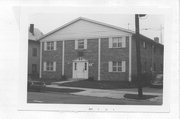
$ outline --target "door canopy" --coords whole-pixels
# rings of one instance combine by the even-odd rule
[[[89,61],[84,58],[80,57],[79,57],[76,59],[72,61],[75,62],[86,62]]]

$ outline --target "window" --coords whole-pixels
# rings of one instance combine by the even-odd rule
[[[84,40],[78,40],[78,49],[84,49]]]
[[[113,38],[112,39],[112,47],[115,48],[121,48],[122,46],[122,37],[115,37]]]
[[[113,62],[112,68],[113,66],[113,72],[122,72],[122,62]]]
[[[44,62],[44,66],[43,64],[44,68],[43,66],[44,71],[56,71],[56,62]]]
[[[79,40],[75,40],[75,49],[84,50],[82,49],[87,49],[87,39],[81,39]]]
[[[48,51],[53,50],[54,50],[54,42],[50,41],[52,42],[47,42],[47,50],[50,50]]]
[[[36,64],[32,64],[32,73],[37,73],[37,65]]]
[[[33,50],[32,52],[32,56],[36,57],[37,55],[37,48],[33,48],[32,50]]]
[[[146,48],[146,42],[143,42],[143,48],[147,49]]]
[[[125,72],[125,68],[126,62],[124,61],[110,61],[109,64],[109,72]]]
[[[87,70],[87,63],[85,63],[85,70]]]
[[[109,40],[109,48],[125,48],[126,46],[126,40],[129,40],[129,36],[122,36],[120,37],[110,37]]]
[[[74,66],[75,69],[73,70],[77,70],[77,63],[75,63],[75,68]]]
[[[47,62],[47,68],[46,66],[47,70],[48,71],[52,71],[53,69],[53,62]]]

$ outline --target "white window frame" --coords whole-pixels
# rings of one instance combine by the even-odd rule
[[[122,72],[122,62],[120,61],[113,61],[112,64],[112,72]],[[115,70],[114,71],[114,69],[115,69]],[[119,71],[119,69],[120,69],[120,70]]]
[[[44,62],[44,71],[56,71],[56,62],[50,62],[52,61],[48,62]]]
[[[46,71],[53,71],[53,62],[47,62],[46,65]]]
[[[87,39],[77,39],[79,40],[75,40],[75,49],[81,50],[86,49],[87,49]],[[82,45],[81,47],[79,46]]]
[[[54,42],[52,41],[48,41],[50,42],[47,42],[46,48],[47,46],[47,51],[55,50],[54,49]]]
[[[78,43],[78,47],[77,45],[78,49],[84,49],[85,45],[85,43],[84,39],[81,39],[77,41]]]
[[[112,40],[112,48],[122,48],[123,40],[122,42],[122,37],[113,37]],[[120,43],[120,47],[119,45]]]
[[[147,42],[143,41],[143,48],[146,49],[147,45],[146,47],[146,43]]]
[[[125,48],[126,46],[126,37],[128,36],[119,36],[115,37],[110,37],[109,40],[109,48]]]
[[[56,50],[56,41],[46,41],[48,42],[44,42],[44,51],[51,51]]]
[[[109,61],[109,72],[126,72],[126,61]],[[121,70],[119,70],[120,67]],[[115,69],[115,70],[114,71],[114,69]]]

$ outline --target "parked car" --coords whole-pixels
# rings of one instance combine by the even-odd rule
[[[46,86],[45,82],[41,80],[36,80],[38,79],[34,80],[30,78],[28,80],[28,91],[43,91],[44,90]]]
[[[153,87],[157,87],[162,88],[163,86],[163,74],[157,74],[153,80],[151,82],[151,86]]]

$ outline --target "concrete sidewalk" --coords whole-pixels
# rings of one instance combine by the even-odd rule
[[[72,93],[70,94],[79,95],[87,96],[102,97],[110,98],[119,99],[123,99],[125,94],[137,94],[137,92],[133,91],[124,91],[126,90],[121,91],[120,89],[118,90],[113,90],[97,89],[87,88],[71,87],[64,86],[52,85],[47,85],[47,87],[54,88],[63,88],[74,89],[85,90],[83,91]],[[145,95],[156,95],[159,97],[148,99],[150,101],[156,101],[158,98],[158,100],[162,100],[162,93],[157,93],[147,92],[142,93]]]

